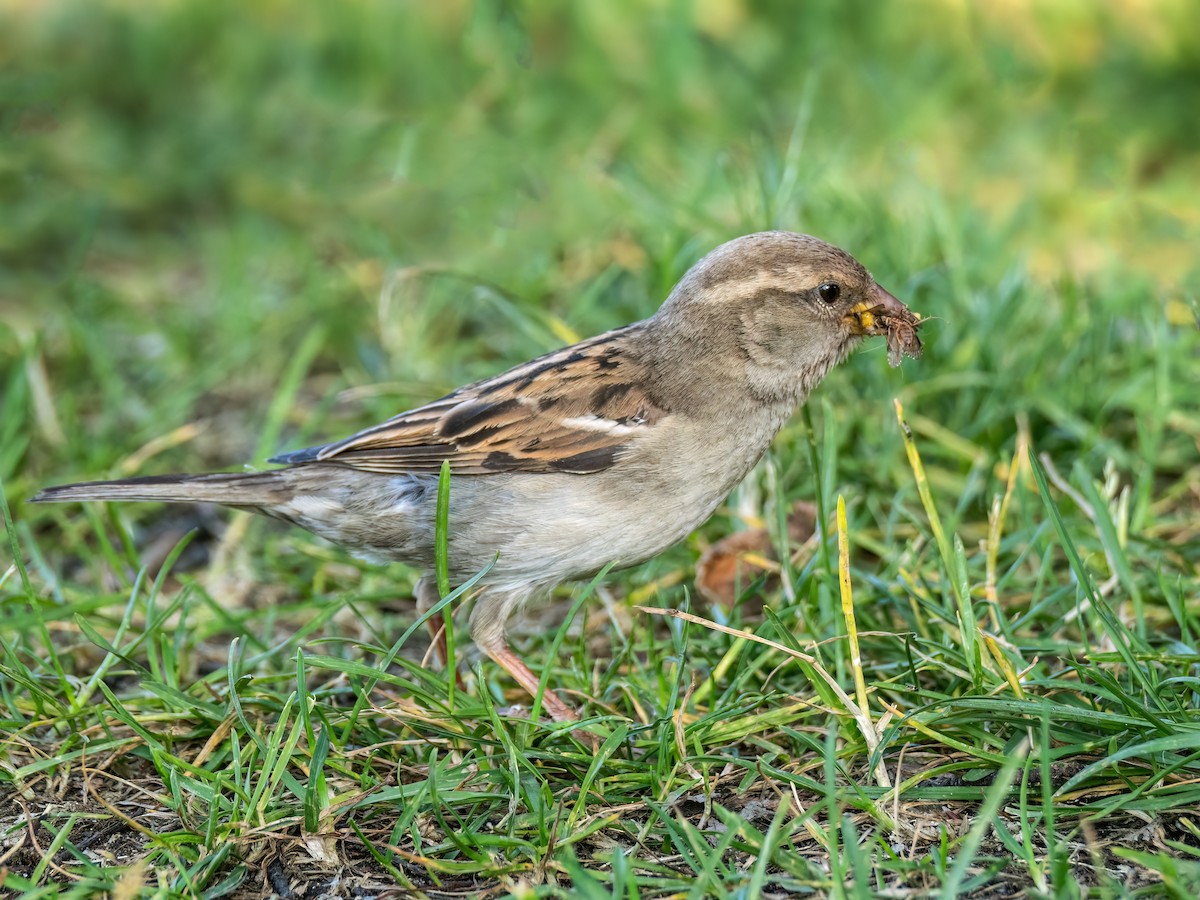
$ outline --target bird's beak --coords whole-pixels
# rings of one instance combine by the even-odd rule
[[[854,334],[862,336],[887,334],[887,327],[878,321],[879,316],[906,319],[919,319],[918,315],[911,312],[901,301],[877,284],[873,284],[869,290],[866,299],[851,308],[845,319],[846,324]]]

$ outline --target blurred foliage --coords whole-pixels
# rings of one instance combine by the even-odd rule
[[[160,767],[138,789],[183,817],[173,832],[140,792],[121,808],[151,813],[128,859],[153,846],[144,891],[268,890],[257,849],[269,832],[311,878],[318,847],[295,832],[319,811],[350,854],[404,845],[406,875],[462,893],[519,877],[593,883],[574,860],[588,828],[603,829],[613,894],[639,896],[622,859],[641,855],[647,896],[681,896],[703,878],[755,896],[785,861],[794,888],[969,891],[1012,863],[1008,888],[1066,897],[1083,882],[1112,897],[1137,887],[1123,859],[1180,883],[1194,876],[1196,603],[1200,556],[1200,6],[1193,0],[813,0],[598,0],[594,2],[179,0],[0,0],[0,479],[17,521],[9,536],[23,568],[0,560],[0,780],[42,791],[43,836],[85,891],[133,897],[140,886],[83,857],[112,808],[78,817],[73,803],[119,754]],[[664,627],[609,601],[548,660],[556,626],[535,625],[520,643],[534,667],[628,732],[637,756],[578,757],[563,739],[495,709],[511,686],[486,666],[470,691],[388,649],[412,620],[404,568],[361,565],[291,528],[158,506],[32,506],[17,502],[48,482],[259,464],[273,451],[332,439],[562,343],[650,314],[685,269],[720,240],[771,226],[811,232],[848,248],[892,291],[928,316],[925,357],[888,370],[878,340],[830,376],[726,510],[684,546],[611,580],[630,602],[684,607],[697,557],[708,539],[752,520],[775,522],[795,498],[847,499],[858,627],[874,711],[898,709],[883,739],[916,831],[893,831],[889,799],[871,824],[858,814],[883,796],[859,741],[799,667],[713,630]],[[794,594],[761,586],[713,617],[819,651],[841,685],[853,681],[831,540],[795,563]],[[741,795],[759,778],[774,804],[801,785],[806,814],[715,819],[694,800],[703,785]],[[984,799],[997,803],[1024,735],[1035,734],[1034,757],[971,884],[962,881],[991,815],[958,840]],[[934,500],[918,497],[890,398],[902,399]],[[37,885],[50,858],[12,843],[7,885]],[[140,592],[133,579],[196,531],[171,580]],[[1046,458],[1053,490],[1011,463],[1026,438]],[[957,545],[945,558],[928,522],[935,510]],[[15,843],[32,814],[0,810]],[[134,718],[147,729],[128,753],[122,734]],[[976,616],[995,669],[962,618]],[[694,860],[677,879],[663,858]],[[329,757],[311,740],[319,718]],[[1004,495],[1007,523],[988,516]]]
[[[324,341],[305,398],[335,420],[306,424],[326,438],[556,344],[650,313],[685,267],[717,241],[767,226],[811,231],[850,248],[894,291],[939,318],[919,378],[954,372],[1006,373],[1000,387],[1018,400],[992,407],[995,447],[1012,434],[1011,412],[1043,400],[1092,419],[1106,404],[1138,360],[1105,359],[1131,342],[1149,347],[1194,324],[1200,227],[1200,15],[1194,2],[811,2],[717,0],[551,4],[486,2],[308,4],[205,2],[6,3],[0,33],[0,204],[0,356],[10,401],[3,427],[31,435],[27,452],[8,448],[0,472],[104,471],[137,446],[194,419],[222,418],[225,444],[200,441],[177,464],[229,465],[253,452],[257,424],[294,348],[316,323]],[[967,384],[933,412],[950,429],[980,432],[988,386]],[[331,390],[383,382],[358,406],[330,408]],[[897,381],[873,370],[863,386],[895,391]],[[832,386],[837,408],[857,392]]]

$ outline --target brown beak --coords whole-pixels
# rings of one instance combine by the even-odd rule
[[[877,321],[877,316],[911,318],[912,314],[901,301],[877,284],[872,284],[865,300],[851,308],[846,318],[846,322],[853,332],[860,335],[874,335],[885,334],[887,329]]]

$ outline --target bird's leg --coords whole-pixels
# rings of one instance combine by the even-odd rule
[[[539,679],[510,647],[506,640],[505,629],[508,618],[526,598],[526,594],[486,590],[476,599],[470,622],[471,635],[479,649],[506,670],[521,687],[525,689],[531,698],[537,696],[539,688]],[[542,707],[555,721],[570,722],[579,720],[576,711],[548,687],[542,695]]]
[[[445,633],[445,622],[443,614],[440,610],[432,615],[426,620],[426,625],[431,635],[431,647],[434,665],[445,665],[448,654]],[[435,578],[427,575],[419,579],[414,589],[418,619],[438,602],[440,597]]]
[[[525,664],[509,646],[506,641],[502,640],[495,644],[483,644],[476,641],[481,650],[508,672],[521,687],[532,697],[536,697],[539,689],[539,679]],[[553,691],[548,688],[542,693],[542,707],[555,721],[564,722],[578,721],[577,712]]]
[[[441,610],[429,617],[426,623],[431,635],[431,648],[434,666],[445,666],[448,661],[448,653],[445,616]],[[435,578],[431,576],[424,576],[416,583],[415,596],[418,616],[422,616],[441,599]],[[458,689],[465,689],[462,679],[456,667],[454,675]]]

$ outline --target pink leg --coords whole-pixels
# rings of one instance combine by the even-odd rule
[[[527,691],[531,698],[536,696],[539,688],[539,679],[506,643],[502,638],[498,643],[477,643],[481,650],[508,672],[519,685]],[[555,720],[561,722],[572,722],[578,720],[578,713],[551,690],[546,689],[542,695],[542,707]]]
[[[506,591],[499,589],[486,589],[476,598],[470,621],[471,635],[479,649],[506,670],[532,698],[538,694],[539,680],[508,644],[505,633],[507,621],[529,596],[527,591]],[[547,689],[542,695],[542,707],[555,721],[572,722],[579,720],[576,711],[551,690]]]
[[[446,624],[443,612],[439,611],[430,616],[426,623],[431,635],[432,662],[436,666],[445,666],[448,660],[448,651],[446,635]],[[418,615],[422,615],[441,599],[434,579],[428,575],[418,581],[415,591]],[[457,687],[462,690],[464,686],[460,673],[456,670],[454,674]]]

